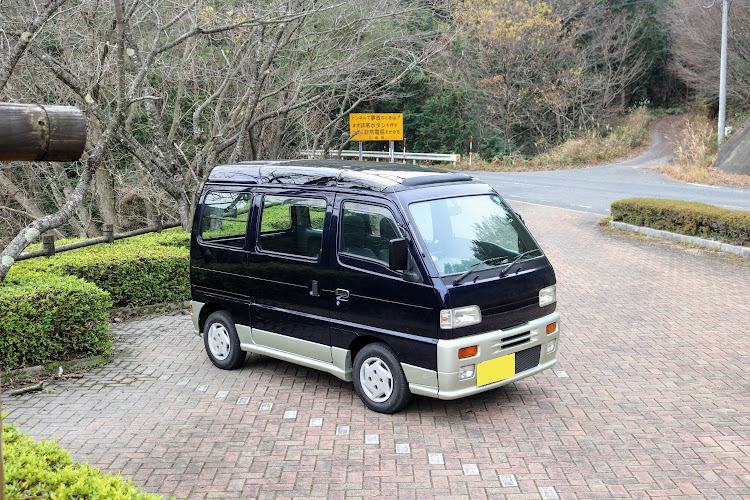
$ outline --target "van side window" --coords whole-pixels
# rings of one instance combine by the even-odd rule
[[[247,222],[252,202],[251,193],[213,192],[208,192],[204,200],[200,225],[200,237],[203,241],[240,248],[244,248]]]
[[[326,206],[321,207],[311,206],[309,210],[310,216],[311,227],[322,230],[324,226],[326,211]]]
[[[322,245],[322,238],[326,209],[326,199],[268,195],[264,197],[258,242],[259,251],[287,254],[313,258],[319,257]]]
[[[391,239],[402,238],[401,233],[390,211],[383,207],[353,202],[345,202],[342,207],[341,234],[339,249],[340,253],[376,260],[388,267],[389,259],[389,245]]]

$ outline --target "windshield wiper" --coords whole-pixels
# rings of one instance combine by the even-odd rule
[[[507,272],[522,258],[533,253],[540,252],[541,254],[541,249],[537,248],[529,251],[524,252],[518,255],[510,262],[506,266],[501,272],[499,276],[500,278],[504,277]]]
[[[476,263],[470,266],[470,268],[461,275],[454,280],[453,284],[458,285],[459,283],[479,266],[485,264],[489,264],[496,261],[501,260],[505,260],[507,261],[509,257],[505,256],[498,256],[496,257],[490,258]]]

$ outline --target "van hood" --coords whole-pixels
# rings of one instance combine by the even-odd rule
[[[465,306],[476,305],[480,307],[483,320],[479,324],[448,330],[441,330],[441,334],[447,338],[455,338],[514,327],[554,312],[556,308],[556,302],[544,307],[539,307],[539,290],[556,283],[554,270],[545,256],[536,259],[525,261],[512,272],[502,277],[498,268],[483,270],[469,276],[458,285],[452,284],[457,276],[446,276],[441,279],[443,283],[443,301],[447,309]]]

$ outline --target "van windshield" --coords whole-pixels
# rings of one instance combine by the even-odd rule
[[[448,198],[412,203],[409,208],[420,235],[440,275],[447,275],[464,272],[474,265],[485,262],[475,268],[478,270],[503,266],[525,252],[539,250],[521,258],[521,260],[536,258],[542,254],[538,246],[517,216],[499,196],[488,194]]]

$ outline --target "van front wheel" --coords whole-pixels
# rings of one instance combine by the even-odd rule
[[[364,346],[355,357],[353,379],[356,392],[367,407],[377,412],[384,413],[396,413],[405,407],[411,399],[412,395],[408,388],[408,384],[399,361],[391,349],[383,343],[374,343]]]
[[[237,368],[244,364],[246,353],[241,350],[239,340],[234,323],[230,315],[225,311],[218,311],[211,314],[206,321],[203,335],[205,348],[209,358],[215,366],[219,368],[229,370]]]

